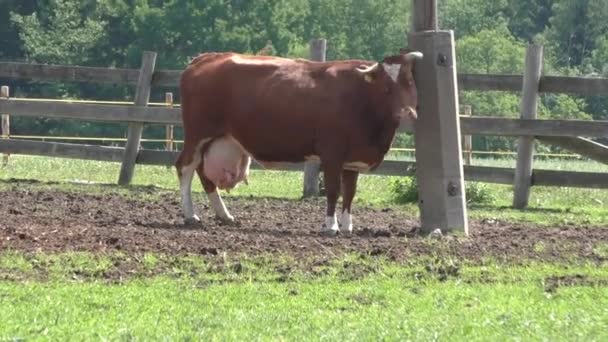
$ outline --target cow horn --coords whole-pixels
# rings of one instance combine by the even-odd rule
[[[410,52],[405,55],[405,61],[408,62],[415,60],[420,60],[423,58],[423,54],[421,52],[417,52],[417,51],[415,52]]]
[[[371,73],[375,71],[379,68],[379,63],[376,63],[368,67],[364,68],[357,67],[356,70],[362,74],[366,74]]]

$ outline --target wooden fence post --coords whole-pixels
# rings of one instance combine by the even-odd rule
[[[1,133],[2,139],[10,139],[10,118],[9,114],[1,114]],[[10,94],[9,93],[9,86],[2,86],[0,92],[0,98],[4,99],[8,99]],[[2,161],[2,165],[5,166],[8,164],[10,154],[8,153],[3,155]]]
[[[143,130],[143,123],[131,123],[129,126],[128,134],[118,182],[119,185],[127,185],[131,182],[137,157],[139,150],[141,138]],[[149,99],[151,88],[151,82],[155,67],[155,63],[157,55],[156,52],[144,51],[134,101],[134,106],[147,106]]]
[[[412,32],[415,32],[429,30],[438,30],[438,9],[436,0],[412,0]]]
[[[458,97],[458,91],[454,37],[453,31],[438,31],[437,26],[437,4],[435,0],[413,0],[413,27],[409,35],[409,49],[423,52],[424,58],[415,64],[414,75],[418,89],[419,116],[414,125],[416,166],[416,174],[419,192],[419,203],[422,233],[429,233],[439,228],[444,233],[451,231],[459,231],[468,236],[468,224],[464,184]]]
[[[303,197],[311,197],[319,195],[319,185],[320,165],[318,161],[307,161],[304,165],[304,172]],[[310,56],[311,60],[324,62],[326,59],[326,39],[315,39],[310,42]]]
[[[539,85],[542,72],[543,50],[542,45],[529,45],[526,54],[525,68],[523,77],[522,96],[520,108],[521,112],[521,119],[535,119],[537,115],[537,106],[539,94]],[[529,196],[532,179],[534,141],[534,136],[521,136],[518,141],[517,161],[514,180],[514,188],[513,207],[517,209],[525,208],[528,204]]]
[[[174,125],[167,125],[166,128],[166,145],[165,149],[169,151],[173,151],[174,147]],[[165,101],[166,105],[170,108],[173,108],[173,93],[169,92],[165,93]]]
[[[468,134],[464,134],[466,135],[463,135],[463,149],[465,153],[465,164],[467,165],[471,165],[472,163],[472,135]],[[464,114],[461,116],[467,117],[471,117],[472,115],[472,107],[469,105],[465,105],[464,108]]]

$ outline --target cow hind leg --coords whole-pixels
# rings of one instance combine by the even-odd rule
[[[354,171],[347,170],[343,170],[342,177],[342,208],[341,221],[342,231],[348,234],[352,234],[353,229],[352,220],[352,213],[351,208],[354,197],[356,192],[358,177],[359,173]]]
[[[215,184],[205,176],[204,171],[204,162],[201,162],[198,166],[196,170],[201,182],[205,192],[206,192],[210,205],[214,211],[215,215],[224,223],[230,224],[234,222],[234,218],[228,211],[219,193],[219,190]]]
[[[323,163],[324,167],[323,168],[326,190],[326,197],[327,201],[325,227],[322,230],[322,234],[327,235],[335,235],[339,233],[339,229],[336,214],[336,205],[340,194],[341,174],[341,166],[337,163]]]
[[[186,143],[183,149],[180,153],[175,163],[180,189],[184,219],[184,224],[192,224],[200,222],[200,218],[194,213],[193,203],[191,193],[191,186],[194,173],[201,161],[201,156],[200,151],[202,147],[210,138],[201,140],[197,143]]]

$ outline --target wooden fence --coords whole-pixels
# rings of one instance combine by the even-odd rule
[[[151,88],[157,86],[177,86],[181,70],[154,70],[156,53],[145,52],[140,70],[57,65],[45,65],[4,62],[0,63],[0,78],[52,81],[71,81],[133,85],[137,88],[133,105],[70,103],[51,101],[39,101],[9,98],[8,89],[0,100],[0,113],[27,116],[63,118],[96,121],[129,123],[129,137],[125,148],[14,139],[0,139],[0,153],[20,154],[122,162],[119,184],[129,184],[136,164],[161,165],[172,165],[178,152],[158,150],[139,149],[143,124],[163,124],[171,127],[181,125],[180,109],[172,106],[149,106],[148,99]],[[564,186],[590,188],[608,188],[608,173],[573,172],[569,171],[537,170],[532,167],[532,146],[534,138],[564,147],[576,153],[604,162],[608,162],[608,148],[584,138],[608,137],[608,121],[556,120],[540,120],[526,114],[521,119],[469,116],[459,118],[462,135],[486,135],[522,137],[529,148],[520,148],[517,168],[504,168],[464,165],[465,180],[505,184],[515,184],[517,191],[524,192],[523,200],[514,204],[518,207],[525,207],[530,186]],[[527,104],[521,106],[523,113],[529,113],[535,104],[538,93],[561,93],[608,96],[608,79],[553,76],[539,76],[537,67],[529,64],[543,61],[536,56],[528,56],[525,75],[485,75],[457,74],[459,90],[481,90],[522,91]],[[415,162],[387,161],[370,174],[399,176],[414,175]],[[277,168],[289,171],[304,171],[303,163]],[[399,131],[413,133],[413,127],[403,125]],[[8,126],[8,116],[3,116],[2,127]],[[260,169],[259,165],[254,162],[251,168]],[[173,105],[173,99],[166,99]]]

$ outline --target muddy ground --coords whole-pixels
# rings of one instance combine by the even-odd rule
[[[404,261],[414,256],[446,256],[474,261],[489,257],[512,262],[527,260],[566,261],[575,259],[602,262],[606,261],[606,255],[597,251],[608,243],[608,228],[579,226],[540,227],[530,224],[514,224],[489,220],[470,222],[470,238],[451,236],[436,240],[416,235],[419,219],[388,209],[355,206],[355,232],[353,236],[323,237],[318,233],[324,218],[324,199],[297,201],[257,198],[225,198],[228,209],[239,220],[236,226],[224,226],[214,219],[202,196],[194,194],[196,209],[203,220],[203,227],[188,227],[183,225],[178,193],[168,192],[156,196],[156,200],[144,200],[145,191],[128,198],[111,192],[104,194],[39,190],[13,184],[11,188],[0,192],[0,250],[40,251],[49,252],[75,251],[136,253],[157,252],[173,255],[190,253],[199,255],[244,254],[251,256],[270,253],[277,253],[300,257],[314,257],[329,258],[351,253],[366,255],[383,255],[393,260]]]

